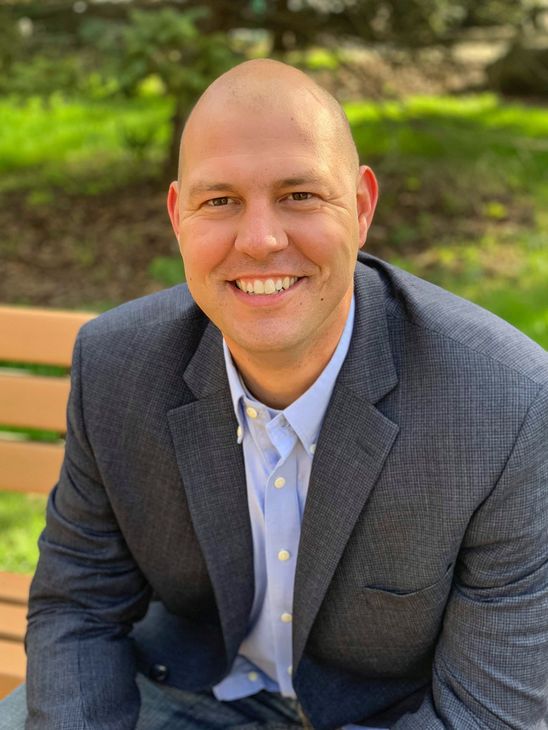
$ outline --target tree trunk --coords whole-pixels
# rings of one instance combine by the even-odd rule
[[[170,182],[178,177],[178,166],[180,141],[187,115],[187,105],[181,100],[176,98],[171,118],[171,135],[163,168],[163,175],[164,179]]]

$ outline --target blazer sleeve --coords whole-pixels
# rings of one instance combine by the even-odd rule
[[[120,531],[101,478],[86,431],[82,402],[81,362],[83,337],[81,332],[75,345],[71,392],[68,405],[66,450],[59,481],[48,499],[46,526],[39,540],[40,556],[36,573],[31,586],[26,644],[27,656],[27,697],[28,707],[27,730],[129,730],[134,728],[138,717],[140,701],[135,679],[135,659],[128,634],[134,622],[144,615],[150,596],[150,589],[129,552]]]
[[[479,507],[471,520],[461,549],[453,586],[435,656],[431,691],[417,712],[403,716],[393,727],[398,730],[463,730],[545,730],[548,726],[548,387],[544,387],[530,406],[505,467],[490,495]]]

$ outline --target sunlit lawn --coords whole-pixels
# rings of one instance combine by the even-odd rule
[[[0,569],[15,572],[32,572],[38,556],[36,542],[43,525],[45,500],[41,497],[6,493],[1,493],[0,500]]]
[[[395,262],[416,274],[477,303],[508,321],[548,350],[548,254],[546,241],[541,242],[535,237],[530,239],[526,236],[520,241],[503,244],[487,236],[477,243],[457,246],[435,246],[424,254],[411,257],[396,258]]]
[[[392,261],[493,311],[548,348],[548,109],[501,102],[492,94],[460,98],[414,98],[401,102],[350,104],[347,109],[363,159],[381,171],[380,178],[399,176],[403,189],[389,190],[389,199],[381,202],[387,210],[397,213],[399,203],[408,199],[417,209],[415,224],[398,223],[392,232]],[[418,236],[423,245],[415,246]]]
[[[362,159],[373,166],[381,182],[382,195],[377,224],[387,232],[382,245],[394,262],[496,312],[548,349],[548,109],[502,102],[490,94],[466,98],[417,98],[401,101],[351,103],[347,109]],[[169,106],[165,100],[152,97],[133,102],[67,102],[59,97],[51,100],[48,109],[35,99],[19,107],[8,100],[0,101],[0,191],[20,190],[39,203],[49,200],[57,187],[92,194],[120,185],[132,176],[155,174],[168,136]],[[31,571],[37,558],[35,545],[43,520],[43,499],[0,493],[0,570]],[[181,279],[181,261],[162,258],[155,261],[150,274],[168,286]],[[413,214],[401,215],[402,207],[409,206]]]
[[[30,99],[23,102],[0,100],[0,192],[22,189],[38,202],[47,202],[56,186],[65,192],[73,192],[93,194],[121,185],[137,173],[148,173],[161,158],[168,134],[167,120],[170,112],[169,102],[159,98],[124,101],[65,101],[62,96],[53,96],[48,103],[38,99]]]

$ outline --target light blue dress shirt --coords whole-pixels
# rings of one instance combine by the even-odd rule
[[[253,545],[255,591],[250,620],[250,629],[228,676],[213,688],[216,698],[228,701],[251,695],[263,689],[295,698],[292,682],[292,612],[295,571],[302,519],[314,453],[323,420],[337,377],[348,350],[352,334],[355,306],[353,300],[348,318],[336,349],[328,364],[314,383],[304,394],[282,411],[267,407],[252,396],[238,374],[227,346],[223,343],[226,368],[238,428],[235,437],[243,449]]]

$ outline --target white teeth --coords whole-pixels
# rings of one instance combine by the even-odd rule
[[[252,281],[248,280],[239,279],[235,281],[236,286],[241,290],[249,294],[262,295],[270,295],[290,288],[298,279],[298,277],[286,277],[274,280],[270,278],[265,280],[256,279]]]

